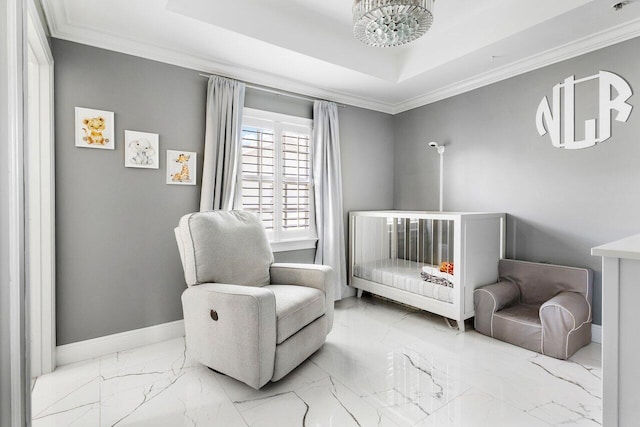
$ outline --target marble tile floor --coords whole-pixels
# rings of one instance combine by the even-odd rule
[[[472,330],[462,333],[447,327],[441,317],[370,297],[347,299],[337,302],[334,327],[323,348],[281,381],[269,384],[257,391],[235,380],[214,372],[192,360],[181,338],[60,367],[53,373],[38,378],[33,382],[32,399],[33,426],[266,426],[379,426],[496,427],[561,426],[601,426],[601,345],[593,343],[581,350],[568,361],[558,361],[481,335]]]

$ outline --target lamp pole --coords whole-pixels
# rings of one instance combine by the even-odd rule
[[[443,189],[444,179],[444,158],[445,146],[440,144],[436,142],[429,142],[429,146],[436,148],[440,158],[439,179],[439,211],[443,213],[443,199],[444,193]]]
[[[439,208],[440,212],[443,212],[443,199],[444,193],[443,189],[444,179],[444,157],[445,147],[440,145],[437,149],[440,158],[440,162],[439,193]]]

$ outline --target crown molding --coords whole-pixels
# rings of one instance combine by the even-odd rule
[[[208,73],[216,74],[244,81],[249,83],[326,100],[394,115],[435,102],[538,69],[640,36],[640,18],[546,51],[454,83],[395,104],[336,91],[319,88],[312,85],[256,70],[177,51],[162,46],[145,43],[115,35],[70,25],[63,1],[55,0],[42,0],[43,5],[52,37],[92,46]]]
[[[396,114],[426,105],[513,77],[573,58],[588,53],[640,36],[640,18],[603,31],[523,59],[475,76],[471,78],[462,80],[395,105],[391,114]]]
[[[112,34],[90,30],[69,24],[63,1],[53,0],[42,0],[45,9],[52,37],[113,51],[186,68],[205,73],[219,75],[244,81],[253,84],[304,95],[311,97],[390,114],[394,109],[393,104],[386,103],[341,92],[322,89],[308,84],[249,68],[208,59],[197,55],[183,53],[162,46],[145,43]]]

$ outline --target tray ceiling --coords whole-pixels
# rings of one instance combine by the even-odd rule
[[[612,9],[613,0],[539,0],[534,2],[521,0],[437,0],[434,9],[435,20],[432,28],[423,38],[402,47],[385,49],[368,47],[355,40],[352,34],[351,0],[234,0],[222,1],[200,0],[42,0],[52,36],[64,39],[183,66],[206,72],[226,75],[250,82],[390,113],[397,113],[640,35],[640,3],[631,2],[618,12]]]

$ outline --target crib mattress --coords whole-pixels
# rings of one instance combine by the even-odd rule
[[[448,287],[427,282],[422,279],[420,275],[421,268],[424,264],[412,261],[397,259],[384,259],[354,265],[354,276],[371,281],[448,303],[453,303],[453,288]]]

